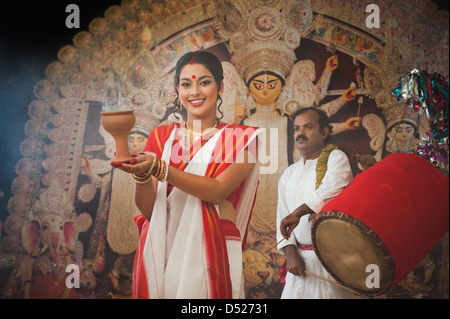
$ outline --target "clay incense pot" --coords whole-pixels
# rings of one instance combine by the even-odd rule
[[[125,111],[102,112],[102,116],[101,123],[105,130],[112,135],[115,141],[116,147],[116,158],[112,161],[128,161],[131,157],[128,146],[128,136],[130,132],[134,126],[136,119],[133,110],[127,110]]]

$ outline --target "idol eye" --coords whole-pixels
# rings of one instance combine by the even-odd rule
[[[274,89],[277,85],[278,83],[277,82],[273,82],[273,83],[268,84],[268,89]]]
[[[264,85],[256,82],[253,83],[253,84],[256,89],[258,90],[262,90],[264,86],[262,86]]]

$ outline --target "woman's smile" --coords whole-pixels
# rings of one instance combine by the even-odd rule
[[[203,105],[203,103],[207,100],[204,98],[200,99],[194,99],[188,100],[191,105],[195,107],[197,107]]]

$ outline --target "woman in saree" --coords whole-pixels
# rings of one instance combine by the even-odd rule
[[[186,108],[186,121],[159,126],[150,133],[144,152],[127,162],[110,164],[132,174],[136,182],[135,203],[142,214],[135,219],[140,231],[140,239],[135,258],[133,273],[133,298],[203,298],[243,298],[242,253],[246,240],[247,230],[257,190],[259,173],[257,128],[243,125],[230,125],[220,122],[221,93],[223,89],[223,70],[220,60],[213,54],[203,51],[185,53],[176,64],[174,84],[177,95],[176,106]]]

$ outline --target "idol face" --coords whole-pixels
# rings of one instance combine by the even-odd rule
[[[273,75],[267,74],[263,74],[256,77],[250,81],[249,86],[249,90],[251,94],[255,100],[257,105],[263,106],[266,105],[273,105],[278,97],[280,96],[282,89],[282,84],[281,80],[277,77]]]
[[[399,124],[395,126],[394,131],[395,129],[395,138],[401,142],[406,142],[411,140],[412,139],[415,132],[415,130],[413,126],[405,123],[401,124]]]
[[[215,121],[216,117],[216,113],[218,96],[223,90],[223,83],[217,84],[213,76],[203,64],[189,64],[184,66],[180,73],[180,80],[177,89],[180,101],[187,110],[189,115],[189,120],[202,120],[206,119]]]
[[[136,132],[133,132],[129,134],[128,139],[128,144],[130,152],[137,153],[142,152],[146,146],[147,138],[146,136]]]

